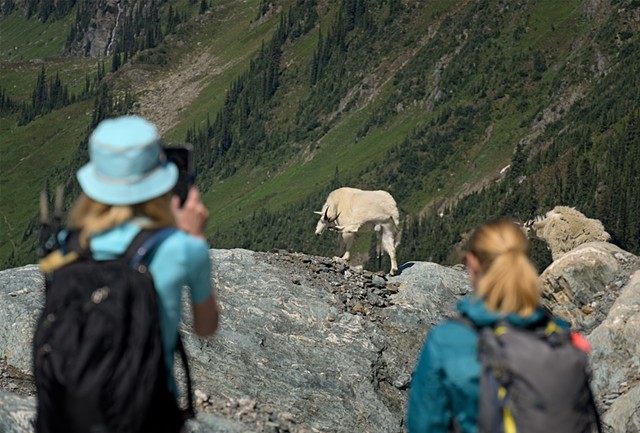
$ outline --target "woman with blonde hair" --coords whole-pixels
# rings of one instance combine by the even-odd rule
[[[499,324],[503,329],[526,330],[560,330],[568,354],[577,362],[566,366],[567,371],[582,369],[577,376],[587,377],[585,352],[574,342],[567,328],[568,324],[552,317],[539,306],[541,290],[536,269],[528,257],[528,240],[518,225],[507,219],[503,218],[487,222],[479,227],[471,237],[464,259],[474,294],[460,301],[457,308],[460,317],[440,324],[429,332],[413,374],[407,412],[407,430],[411,433],[446,433],[452,431],[464,433],[492,431],[497,428],[495,418],[485,418],[486,413],[497,414],[499,409],[483,410],[487,407],[480,405],[481,383],[489,383],[487,371],[481,369],[478,350],[480,334],[485,330],[491,330],[489,335],[493,335]],[[573,433],[589,431],[583,428],[567,429],[558,426],[554,431]],[[513,422],[510,426],[500,425],[498,431],[516,431]],[[529,423],[522,431],[543,431]],[[559,415],[571,420],[574,415],[570,409]],[[538,353],[519,353],[524,359],[537,357]],[[575,383],[576,396],[585,383]],[[483,425],[491,425],[488,430],[478,427]],[[504,411],[505,419],[512,415]],[[562,405],[552,408],[557,412]],[[585,418],[581,413],[577,418]],[[588,420],[583,425],[588,427]]]
[[[90,161],[78,171],[77,178],[83,191],[69,216],[70,238],[63,242],[66,251],[72,242],[86,259],[76,262],[80,265],[89,260],[96,275],[131,252],[146,254],[146,266],[135,267],[135,271],[151,276],[156,293],[145,305],[136,304],[137,310],[117,311],[120,316],[109,314],[125,322],[130,336],[138,326],[149,325],[147,317],[158,317],[159,323],[150,323],[162,347],[149,343],[151,338],[142,341],[140,351],[134,351],[127,362],[116,364],[120,375],[124,369],[133,369],[133,363],[146,356],[147,348],[153,346],[155,365],[164,365],[156,379],[147,382],[162,383],[162,399],[154,390],[150,400],[139,406],[138,401],[115,402],[122,407],[148,407],[148,412],[132,414],[137,420],[132,424],[142,424],[142,431],[179,432],[184,421],[180,413],[166,423],[165,418],[176,407],[177,389],[174,377],[174,356],[179,339],[178,330],[181,314],[183,288],[187,286],[192,306],[194,332],[202,337],[213,334],[218,326],[218,311],[216,297],[212,284],[209,248],[204,235],[209,214],[195,186],[190,189],[184,204],[172,192],[178,180],[178,168],[166,159],[156,125],[138,116],[123,116],[102,121],[92,133],[89,140]],[[39,385],[39,378],[49,379],[49,372],[36,368],[36,382],[38,386],[38,418],[36,428],[37,432],[81,431],[80,425],[91,425],[85,431],[115,431],[114,423],[125,417],[96,396],[96,389],[78,390],[62,390]],[[116,297],[115,290],[106,286],[95,291],[78,318],[109,296]],[[162,241],[145,251],[147,237],[160,232],[143,229],[175,228],[163,231]],[[85,342],[108,345],[119,336],[101,336],[83,340],[78,350],[86,346]],[[109,280],[117,287],[133,277],[124,274]],[[52,352],[49,344],[42,346],[35,357]],[[42,416],[45,407],[55,407],[61,410],[46,412],[55,419]],[[89,356],[105,359],[113,354],[111,348],[107,353]],[[146,370],[129,375],[150,377],[152,373]],[[123,382],[114,384],[111,394],[124,388]],[[127,352],[134,343],[130,342],[117,349]],[[65,275],[69,281],[74,279],[73,267]],[[105,371],[100,377],[114,375],[116,371]],[[86,398],[70,397],[71,393],[90,396]],[[57,294],[47,291],[47,301]],[[44,329],[48,326],[49,317],[44,317]],[[69,335],[69,342],[77,336]],[[51,317],[59,321],[52,312]]]

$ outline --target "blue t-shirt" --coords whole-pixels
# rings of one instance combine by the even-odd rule
[[[162,336],[165,362],[168,371],[169,388],[175,392],[176,388],[173,373],[174,356],[181,313],[181,303],[182,287],[189,286],[192,305],[206,301],[212,291],[211,276],[211,263],[208,252],[208,244],[203,240],[192,236],[182,231],[178,230],[163,241],[156,249],[149,266],[157,293],[160,306],[160,324]],[[108,260],[113,259],[124,253],[131,242],[141,229],[145,219],[136,219],[94,236],[90,240],[90,247],[95,260]]]

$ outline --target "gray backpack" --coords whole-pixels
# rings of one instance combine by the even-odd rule
[[[578,334],[558,325],[551,317],[532,329],[517,328],[504,321],[493,327],[478,328],[468,318],[462,317],[458,320],[478,332],[478,355],[481,366],[478,420],[478,433],[582,433],[601,432],[599,415],[589,383],[588,353],[579,346],[587,341]]]

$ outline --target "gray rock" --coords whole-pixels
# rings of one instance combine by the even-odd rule
[[[640,268],[640,259],[612,244],[604,242],[591,242],[582,245],[567,253],[554,262],[542,273],[541,278],[543,289],[543,302],[553,313],[570,322],[575,327],[586,333],[591,332],[606,316],[609,309],[619,294],[621,285],[628,280],[630,276],[635,270]]]
[[[605,321],[598,326],[588,337],[592,347],[591,361],[593,366],[593,377],[592,384],[595,394],[601,396],[602,407],[609,410],[603,420],[617,432],[638,432],[640,417],[640,332],[640,271],[637,271],[623,288],[618,298],[610,310]]]
[[[464,270],[415,261],[402,266],[399,275],[387,278],[385,288],[372,285],[377,276],[357,268],[334,266],[332,260],[283,252],[257,253],[245,250],[210,250],[221,313],[220,332],[205,340],[191,333],[191,309],[185,296],[185,318],[182,331],[191,360],[194,389],[198,390],[198,419],[188,425],[188,431],[221,433],[287,431],[292,433],[331,432],[401,432],[409,383],[418,353],[428,329],[454,313],[455,302],[472,291]],[[551,267],[545,277],[551,294],[546,300],[550,306],[576,323],[583,323],[583,308],[596,302],[607,318],[592,334],[594,387],[605,410],[604,419],[613,433],[631,432],[637,426],[638,340],[638,278],[628,281],[631,268],[639,269],[638,258],[614,247],[604,246],[573,256],[568,252],[563,266]],[[11,368],[28,374],[31,367],[30,346],[33,327],[43,299],[43,281],[35,265],[0,272],[0,320],[9,326],[0,327],[0,353]],[[32,432],[28,422],[34,411],[34,398],[0,390],[0,432]],[[621,293],[617,303],[608,312],[609,307]]]
[[[399,275],[389,278],[389,282],[397,285],[398,293],[391,296],[394,304],[377,312],[382,318],[379,326],[389,343],[381,355],[381,368],[388,376],[385,380],[380,382],[380,389],[400,415],[406,412],[406,400],[410,377],[425,337],[430,329],[444,318],[453,314],[457,301],[472,290],[464,272],[435,264],[424,262],[410,262],[400,266]]]
[[[0,432],[7,433],[30,433],[34,431],[32,422],[33,423],[35,415],[35,399],[32,397],[23,397],[13,393],[10,393],[0,390]]]
[[[544,302],[555,314],[563,318],[587,335],[592,346],[591,363],[593,374],[592,386],[603,415],[603,421],[608,432],[615,433],[638,432],[638,420],[640,416],[640,338],[640,270],[640,259],[610,243],[592,242],[580,246],[564,255],[550,265],[541,276],[544,292]]]
[[[283,272],[282,264],[270,265],[266,255],[242,250],[212,250],[214,278],[218,284],[222,321],[219,333],[209,341],[187,338],[187,345],[191,352],[200,351],[209,362],[194,367],[200,380],[199,387],[215,396],[237,398],[248,396],[259,401],[276,402],[304,425],[322,431],[357,431],[386,432],[401,431],[408,383],[418,351],[429,328],[451,309],[459,297],[470,290],[464,273],[430,263],[414,263],[406,265],[399,276],[389,278],[399,286],[397,295],[390,295],[393,305],[376,310],[375,317],[380,317],[380,323],[369,320],[370,316],[355,315],[338,307],[343,303],[331,290],[331,285],[321,282],[318,288],[300,267]],[[368,292],[355,284],[349,295],[355,294],[363,304]],[[359,278],[360,272],[352,270],[349,278]],[[292,278],[306,283],[296,285],[291,283]],[[365,308],[372,309],[377,304],[369,303]],[[238,368],[239,358],[244,368]]]
[[[248,398],[256,402],[256,419],[243,418],[238,410],[229,412],[230,417],[255,426],[260,420],[260,412],[269,405],[275,418],[286,412],[295,424],[310,431],[344,431],[401,432],[408,383],[418,350],[429,327],[453,304],[465,277],[463,273],[435,265],[416,263],[394,279],[399,291],[395,296],[383,289],[375,297],[375,305],[366,303],[369,291],[363,287],[365,275],[361,270],[350,268],[350,281],[337,269],[326,267],[320,275],[312,269],[317,263],[304,263],[295,255],[259,253],[243,250],[211,250],[222,320],[219,333],[204,341],[190,331],[191,313],[185,296],[184,340],[190,355],[194,387],[208,395],[215,408]],[[34,265],[0,273],[0,298],[3,323],[12,324],[0,330],[0,353],[8,354],[6,361],[27,373],[31,368],[30,343],[34,323],[43,300],[43,279]],[[361,309],[357,315],[334,292],[337,287],[359,304]],[[390,300],[380,306],[382,298]]]
[[[263,255],[244,250],[211,250],[214,267],[214,279],[217,285],[222,320],[218,334],[207,340],[202,340],[185,331],[185,343],[193,360],[192,365],[197,387],[217,399],[239,399],[246,396],[261,403],[274,405],[292,414],[300,423],[321,431],[355,431],[362,428],[372,431],[389,432],[401,430],[402,414],[392,412],[377,393],[375,368],[385,347],[391,344],[378,328],[363,317],[343,312],[334,306],[340,302],[332,292],[308,285],[309,276],[301,273],[293,274],[266,262]],[[307,284],[292,284],[292,277]]]
[[[34,431],[33,423],[35,422],[35,409],[36,403],[34,397],[25,397],[0,390],[0,432],[5,433],[30,433]],[[188,421],[187,426],[187,431],[193,433],[255,433],[251,430],[248,430],[246,426],[238,422],[221,418],[212,414],[203,413],[199,413],[196,419]]]
[[[29,265],[19,268],[0,271],[0,324],[0,356],[6,358],[7,363],[26,373],[31,371],[31,341],[38,311],[44,300],[44,294],[43,290],[44,280],[37,266]]]
[[[636,385],[634,388],[614,401],[610,408],[603,417],[603,422],[605,426],[611,429],[610,431],[618,433],[636,433],[640,432],[640,386]]]
[[[69,54],[81,56],[98,57],[108,54],[112,54],[113,50],[112,38],[114,37],[116,23],[122,28],[124,20],[123,10],[118,0],[106,0],[104,8],[97,8],[95,17],[91,19],[91,25],[88,26],[80,40],[76,41],[68,50]],[[109,53],[106,52],[110,43],[112,45]]]
[[[375,274],[372,278],[372,282],[373,286],[380,288],[382,288],[386,287],[386,281],[383,277],[376,275]]]

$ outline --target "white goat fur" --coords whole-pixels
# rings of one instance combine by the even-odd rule
[[[356,232],[376,230],[381,236],[383,249],[388,253],[391,261],[390,275],[395,275],[398,269],[396,255],[396,248],[399,243],[399,229],[400,223],[399,214],[395,200],[388,192],[380,190],[374,191],[367,191],[354,188],[344,187],[331,192],[321,210],[314,213],[321,215],[317,225],[315,233],[319,235],[327,228],[339,232],[345,252],[342,258],[348,261],[350,257],[350,250]]]
[[[609,241],[611,237],[605,230],[603,225],[600,220],[588,218],[573,207],[557,206],[547,213],[544,218],[536,218],[525,223],[524,226],[532,234],[546,242],[551,252],[554,261],[566,253],[572,250],[582,244],[594,241]]]

